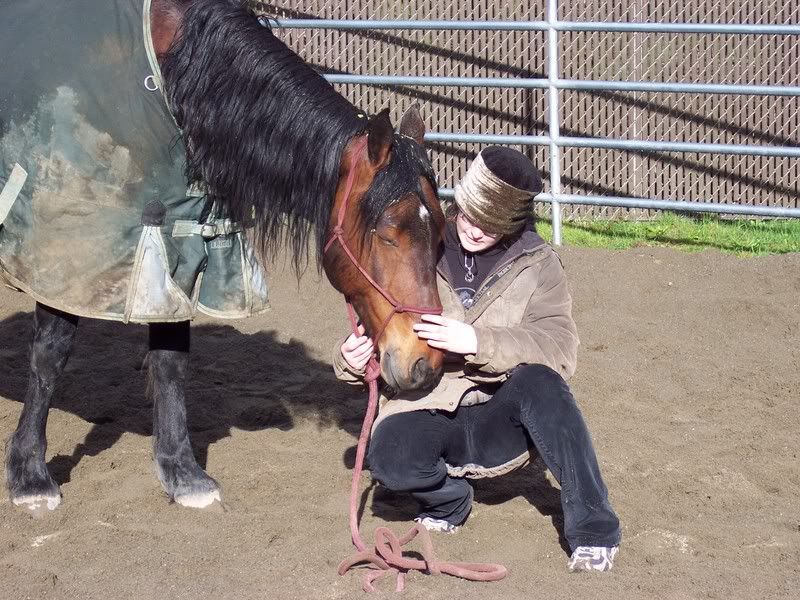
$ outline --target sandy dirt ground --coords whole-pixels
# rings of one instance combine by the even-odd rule
[[[538,462],[505,478],[477,483],[474,512],[460,534],[435,538],[441,559],[501,562],[511,571],[506,580],[489,584],[470,583],[444,576],[408,575],[407,599],[753,599],[796,598],[800,580],[800,410],[800,254],[744,260],[712,251],[693,254],[646,248],[616,252],[568,248],[561,252],[571,281],[582,344],[578,372],[571,382],[594,439],[611,498],[623,521],[624,541],[613,573],[570,576],[559,540],[560,514],[558,490]],[[311,273],[299,284],[285,271],[272,276],[273,311],[247,321],[223,322],[201,319],[194,328],[189,410],[192,437],[197,456],[223,487],[224,510],[200,512],[169,504],[154,477],[151,456],[151,411],[144,398],[144,373],[139,369],[146,342],[146,328],[85,320],[50,415],[48,463],[65,496],[61,509],[36,520],[12,507],[3,488],[0,506],[0,598],[114,599],[119,598],[319,599],[362,598],[359,574],[336,575],[336,564],[351,552],[346,516],[355,442],[367,395],[335,381],[328,366],[331,345],[347,328],[342,299]],[[28,297],[4,289],[0,291],[0,434],[5,440],[16,425],[24,392],[32,303]],[[361,527],[366,536],[381,523],[405,532],[416,506],[407,498],[371,487]],[[376,597],[394,597],[391,584],[384,580]]]

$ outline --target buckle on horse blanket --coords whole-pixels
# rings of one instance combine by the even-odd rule
[[[172,237],[186,237],[194,235],[200,235],[206,240],[212,239],[218,236],[241,232],[242,228],[240,224],[227,219],[208,223],[200,223],[196,221],[186,220],[176,220],[173,227]]]

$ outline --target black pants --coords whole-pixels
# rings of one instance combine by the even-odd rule
[[[409,492],[422,504],[422,516],[428,516],[459,524],[469,515],[472,499],[472,488],[465,479],[448,476],[446,464],[457,466],[475,464],[485,467],[499,466],[523,454],[532,442],[549,469],[560,484],[565,536],[573,551],[578,546],[614,546],[620,542],[619,521],[608,500],[607,490],[601,476],[588,430],[567,384],[559,374],[544,365],[527,365],[517,368],[488,403],[472,406],[461,406],[455,413],[421,410],[389,416],[378,425],[372,437],[369,452],[369,465],[374,478],[391,490]]]

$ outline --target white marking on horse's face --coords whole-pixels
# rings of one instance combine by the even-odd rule
[[[419,212],[418,210],[419,215],[421,228],[423,231],[430,232],[431,230],[431,213],[424,204],[420,202]]]
[[[420,201],[419,211],[418,211],[420,222],[419,220],[419,224],[420,230],[426,232],[426,234],[430,234],[432,221],[432,216],[430,212],[424,204]]]

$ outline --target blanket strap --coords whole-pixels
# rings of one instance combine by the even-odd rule
[[[15,164],[7,181],[0,192],[0,226],[4,222],[23,186],[27,178],[27,172],[19,164]]]
[[[194,235],[200,235],[205,239],[211,239],[220,235],[225,235],[242,232],[242,228],[240,224],[226,219],[210,223],[201,223],[191,220],[176,220],[173,227],[172,233],[172,237],[186,237]]]

